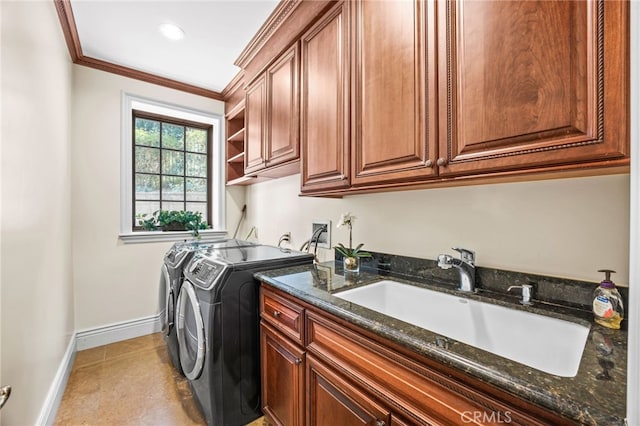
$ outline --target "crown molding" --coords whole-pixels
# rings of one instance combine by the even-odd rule
[[[226,86],[221,93],[222,96],[225,100],[228,99],[229,95],[236,90],[244,83],[244,70],[240,70]]]
[[[241,53],[233,64],[243,69],[246,65],[265,44],[269,38],[293,12],[302,2],[302,0],[281,0],[278,5]]]
[[[223,101],[222,93],[186,83],[181,82],[146,72],[115,64],[102,60],[86,56],[83,54],[71,5],[70,0],[53,0],[67,45],[72,62],[76,64],[138,80],[181,91],[217,100]]]

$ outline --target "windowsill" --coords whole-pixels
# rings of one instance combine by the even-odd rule
[[[202,242],[208,242],[227,238],[227,231],[211,230],[203,230],[199,232],[201,237],[198,241],[189,231],[148,231],[124,233],[119,234],[119,238],[126,244],[161,242],[197,241]]]

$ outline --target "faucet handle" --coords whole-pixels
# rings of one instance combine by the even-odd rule
[[[465,249],[466,248],[453,247],[452,250],[459,252],[463,261],[468,263],[472,265],[474,265],[475,261],[475,252],[471,250]]]

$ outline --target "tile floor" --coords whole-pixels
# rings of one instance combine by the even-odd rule
[[[185,378],[176,372],[172,365],[160,333],[150,335],[78,352],[72,370],[56,419],[55,426],[96,425],[141,426],[145,425],[162,426],[205,425],[204,420],[192,399],[191,393]],[[260,419],[250,425],[261,426],[267,423]]]

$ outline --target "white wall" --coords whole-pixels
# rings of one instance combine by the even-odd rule
[[[26,425],[35,423],[74,330],[71,259],[70,190],[70,148],[71,64],[53,2],[1,2],[2,108],[2,147],[1,179],[2,185],[1,256],[2,306],[1,310],[2,362],[2,382],[13,386],[12,396],[1,412],[4,425]]]
[[[72,209],[73,227],[73,263],[76,317],[76,329],[80,330],[149,316],[158,313],[158,282],[163,255],[172,243],[123,244],[118,238],[120,214],[120,167],[121,97],[123,92],[160,101],[223,115],[224,103],[80,66],[74,66],[73,83]],[[244,200],[244,189],[232,187],[227,193],[227,224],[232,234]]]
[[[450,247],[458,246],[476,250],[477,264],[481,266],[600,282],[601,276],[597,269],[610,268],[619,272],[613,279],[619,284],[628,285],[629,199],[629,175],[621,175],[447,188],[348,196],[341,199],[299,197],[299,174],[291,177],[250,186],[246,193],[248,207],[247,226],[257,226],[260,242],[275,244],[282,233],[292,232],[293,247],[298,248],[310,236],[312,219],[332,219],[332,245],[348,242],[347,230],[334,227],[341,213],[349,211],[357,217],[353,232],[354,244],[365,243],[365,249],[409,256],[433,259],[440,253],[452,253]],[[322,259],[331,259],[331,250],[320,250]]]

